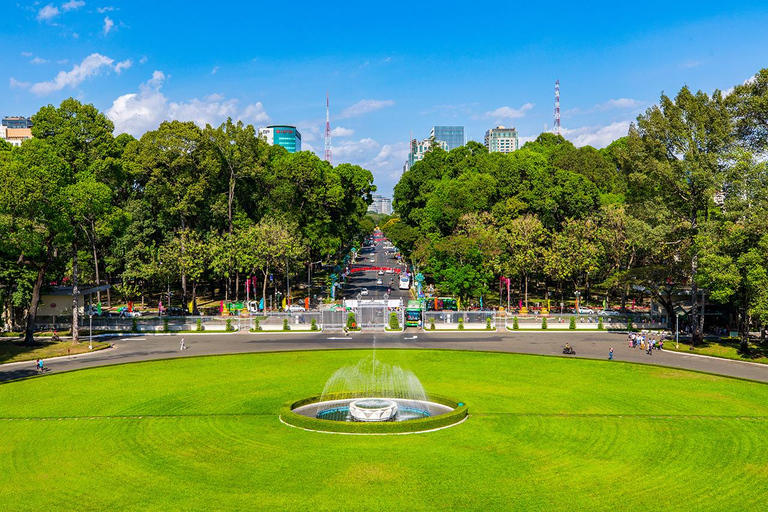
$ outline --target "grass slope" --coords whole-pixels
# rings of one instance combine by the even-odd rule
[[[355,363],[370,352],[350,350],[188,358],[92,369],[0,385],[0,500],[9,510],[72,509],[297,509],[301,510],[434,509],[744,510],[760,508],[768,491],[768,386],[691,372],[614,362],[457,351],[378,351],[378,359],[414,370],[428,391],[469,403],[471,417],[461,425],[429,434],[383,437],[331,435],[301,431],[280,424],[276,415],[284,401],[317,393],[336,368]]]

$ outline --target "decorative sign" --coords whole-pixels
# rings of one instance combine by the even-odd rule
[[[55,303],[51,303],[50,306],[52,308],[56,308],[56,304]]]

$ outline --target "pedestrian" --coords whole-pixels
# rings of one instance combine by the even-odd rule
[[[187,348],[185,344],[185,339],[186,338],[182,337],[180,343],[180,351],[184,350]]]
[[[38,373],[40,373],[41,369],[40,363],[40,359],[36,359],[36,361],[35,366]]]
[[[613,355],[614,351],[612,347],[609,350],[609,360],[613,360]]]
[[[39,367],[39,372],[43,372],[44,370],[44,362],[42,358],[40,358],[38,363]]]

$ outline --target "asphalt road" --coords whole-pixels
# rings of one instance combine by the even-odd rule
[[[338,332],[306,333],[266,333],[151,335],[113,339],[114,348],[83,355],[47,360],[45,364],[50,370],[46,375],[72,370],[121,363],[202,355],[301,350],[314,350],[348,348],[371,348],[375,345],[377,349],[452,349],[540,354],[567,357],[562,354],[562,348],[567,340],[575,349],[578,357],[607,360],[608,348],[614,347],[614,360],[652,364],[719,374],[768,382],[768,366],[671,352],[656,352],[651,356],[640,350],[626,347],[626,336],[621,334],[586,332],[427,332],[415,331],[403,333],[360,332],[345,336]],[[37,375],[34,361],[0,365],[0,382]],[[179,351],[179,343],[182,335],[185,339],[188,350]]]
[[[398,288],[399,281],[396,273],[380,275],[375,271],[352,272],[347,280],[347,284],[342,288],[342,296],[347,299],[357,299],[358,294],[365,287],[368,291],[368,296],[361,296],[361,299],[378,300],[384,299],[387,289],[391,287],[390,299],[402,298],[405,305],[409,298],[409,292]],[[396,259],[387,254],[382,242],[378,242],[376,247],[361,247],[360,254],[364,258],[349,266],[353,268],[368,267],[397,267],[401,268]],[[382,285],[377,284],[377,280],[382,280]]]

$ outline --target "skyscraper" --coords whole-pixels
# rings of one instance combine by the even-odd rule
[[[404,169],[405,172],[413,166],[415,162],[422,160],[431,147],[431,138],[420,141],[416,139],[412,139],[410,143],[410,150],[408,156],[408,160]],[[435,143],[444,150],[448,152],[448,147],[447,142],[437,139],[436,138]]]
[[[265,128],[259,128],[258,134],[260,138],[264,139],[268,143],[272,145],[279,145],[283,147],[287,150],[292,153],[301,151],[301,135],[295,126],[287,125],[271,125]]]
[[[435,138],[437,140],[446,142],[448,151],[463,146],[465,137],[464,126],[434,126],[431,131],[430,136]]]

